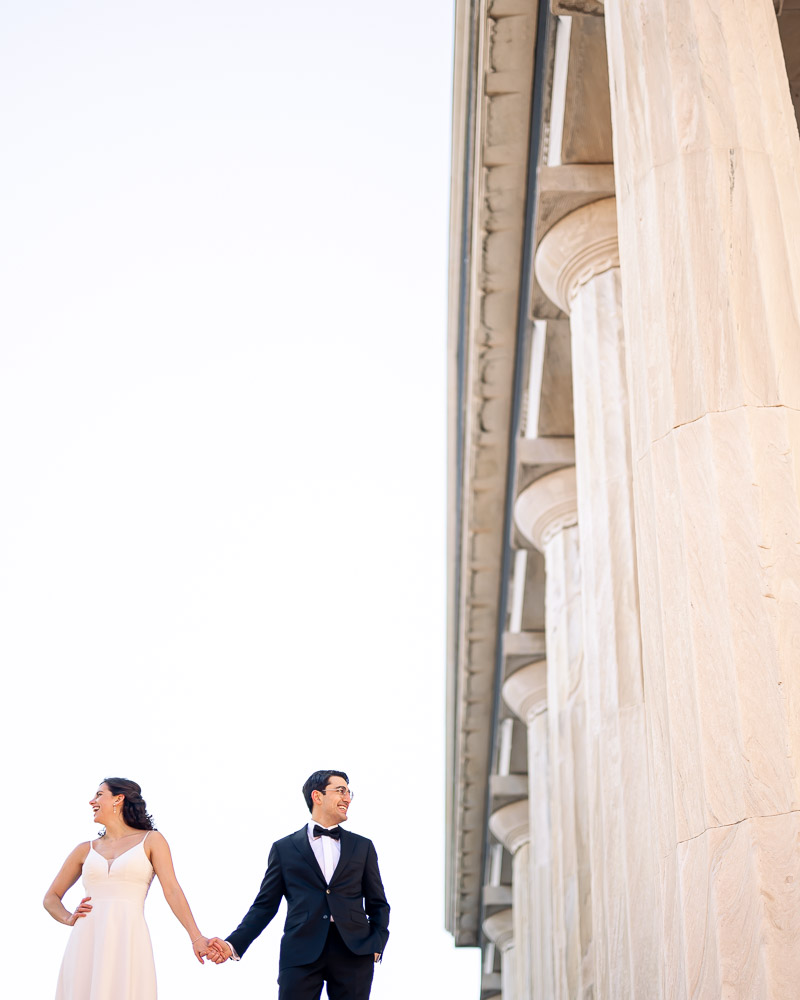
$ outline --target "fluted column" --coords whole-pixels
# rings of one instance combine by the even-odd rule
[[[546,556],[546,639],[548,655],[548,736],[549,740],[553,881],[554,997],[558,1000],[577,1000],[593,996],[592,913],[588,812],[586,688],[584,667],[581,583],[575,468],[571,466],[538,479],[520,494],[515,504],[515,519],[520,532]]]
[[[501,956],[501,980],[502,1000],[519,1000],[516,991],[516,971],[513,908],[509,908],[493,914],[484,921],[483,926],[484,933],[495,945]]]
[[[596,1000],[630,1000],[659,997],[660,922],[658,918],[657,859],[652,829],[637,576],[629,413],[615,198],[589,204],[564,217],[543,238],[536,255],[536,276],[548,296],[570,315],[577,482],[583,587],[584,641],[588,697],[592,897]]]
[[[530,923],[527,933],[531,954],[531,995],[534,1000],[552,1000],[554,987],[553,970],[553,881],[549,789],[549,762],[547,716],[547,663],[543,660],[525,666],[509,676],[503,687],[503,699],[527,727],[530,844],[529,881]]]
[[[495,811],[490,818],[490,830],[512,856],[512,900],[514,951],[514,1000],[531,1000],[532,966],[530,896],[530,833],[528,800],[518,800]]]
[[[790,1000],[800,984],[800,458],[800,145],[772,0],[650,0],[646,3],[605,0],[610,71],[628,371],[632,402],[633,455],[646,700],[651,730],[663,901],[664,995],[672,1000],[727,997],[731,1000]]]

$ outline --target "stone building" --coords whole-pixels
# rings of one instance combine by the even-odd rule
[[[800,150],[795,107],[800,89],[800,0],[457,0],[450,274],[450,427],[448,696],[447,925],[458,945],[483,949],[482,996],[509,1000],[720,1000],[796,1000],[800,993]]]

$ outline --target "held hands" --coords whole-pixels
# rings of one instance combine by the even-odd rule
[[[76,909],[65,922],[67,926],[74,926],[78,919],[85,917],[91,912],[92,907],[89,901],[92,897],[84,897]]]
[[[200,953],[216,964],[221,964],[231,958],[233,953],[232,948],[228,942],[217,937],[213,937],[209,939],[198,939],[198,941],[203,942],[206,946],[205,950]],[[374,953],[374,962],[377,963],[381,960],[381,953]],[[199,960],[202,962],[202,958],[198,955]],[[197,955],[197,947],[195,950]]]
[[[229,959],[232,955],[232,948],[227,942],[217,937],[212,937],[208,942],[208,949],[207,958],[219,965]]]
[[[201,936],[192,941],[193,951],[200,964],[204,964],[203,956],[208,955],[209,949],[209,943],[207,937]]]

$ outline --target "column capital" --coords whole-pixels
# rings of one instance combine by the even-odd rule
[[[616,197],[593,202],[566,215],[547,232],[540,243],[535,255],[535,274],[540,286],[548,297],[566,313],[570,313],[572,300],[579,287],[597,275],[620,265],[617,231]]]
[[[504,806],[494,812],[491,816],[489,822],[490,831],[512,855],[521,847],[530,841],[529,812],[529,800],[525,798]]]
[[[514,508],[515,523],[523,536],[539,550],[543,551],[548,541],[559,531],[578,523],[578,510],[576,476],[575,466],[569,466],[536,480],[523,490],[517,498]]]
[[[526,665],[509,676],[502,687],[502,696],[508,706],[523,721],[528,722],[547,705],[547,660],[541,660]]]
[[[567,16],[580,15],[604,16],[604,0],[551,0],[551,13],[555,15],[565,15]],[[775,0],[776,3],[784,1],[782,0]]]
[[[501,952],[505,952],[514,942],[513,913],[512,908],[507,908],[489,916],[483,923],[483,929],[485,934],[496,946]]]

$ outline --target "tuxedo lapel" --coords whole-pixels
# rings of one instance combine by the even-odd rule
[[[325,885],[325,880],[321,869],[308,840],[308,828],[305,826],[291,836],[291,841],[300,854],[307,862],[311,867],[322,884]]]
[[[349,859],[355,844],[355,839],[348,831],[344,830],[340,826],[340,856],[330,881],[332,885],[341,869],[342,870]]]

